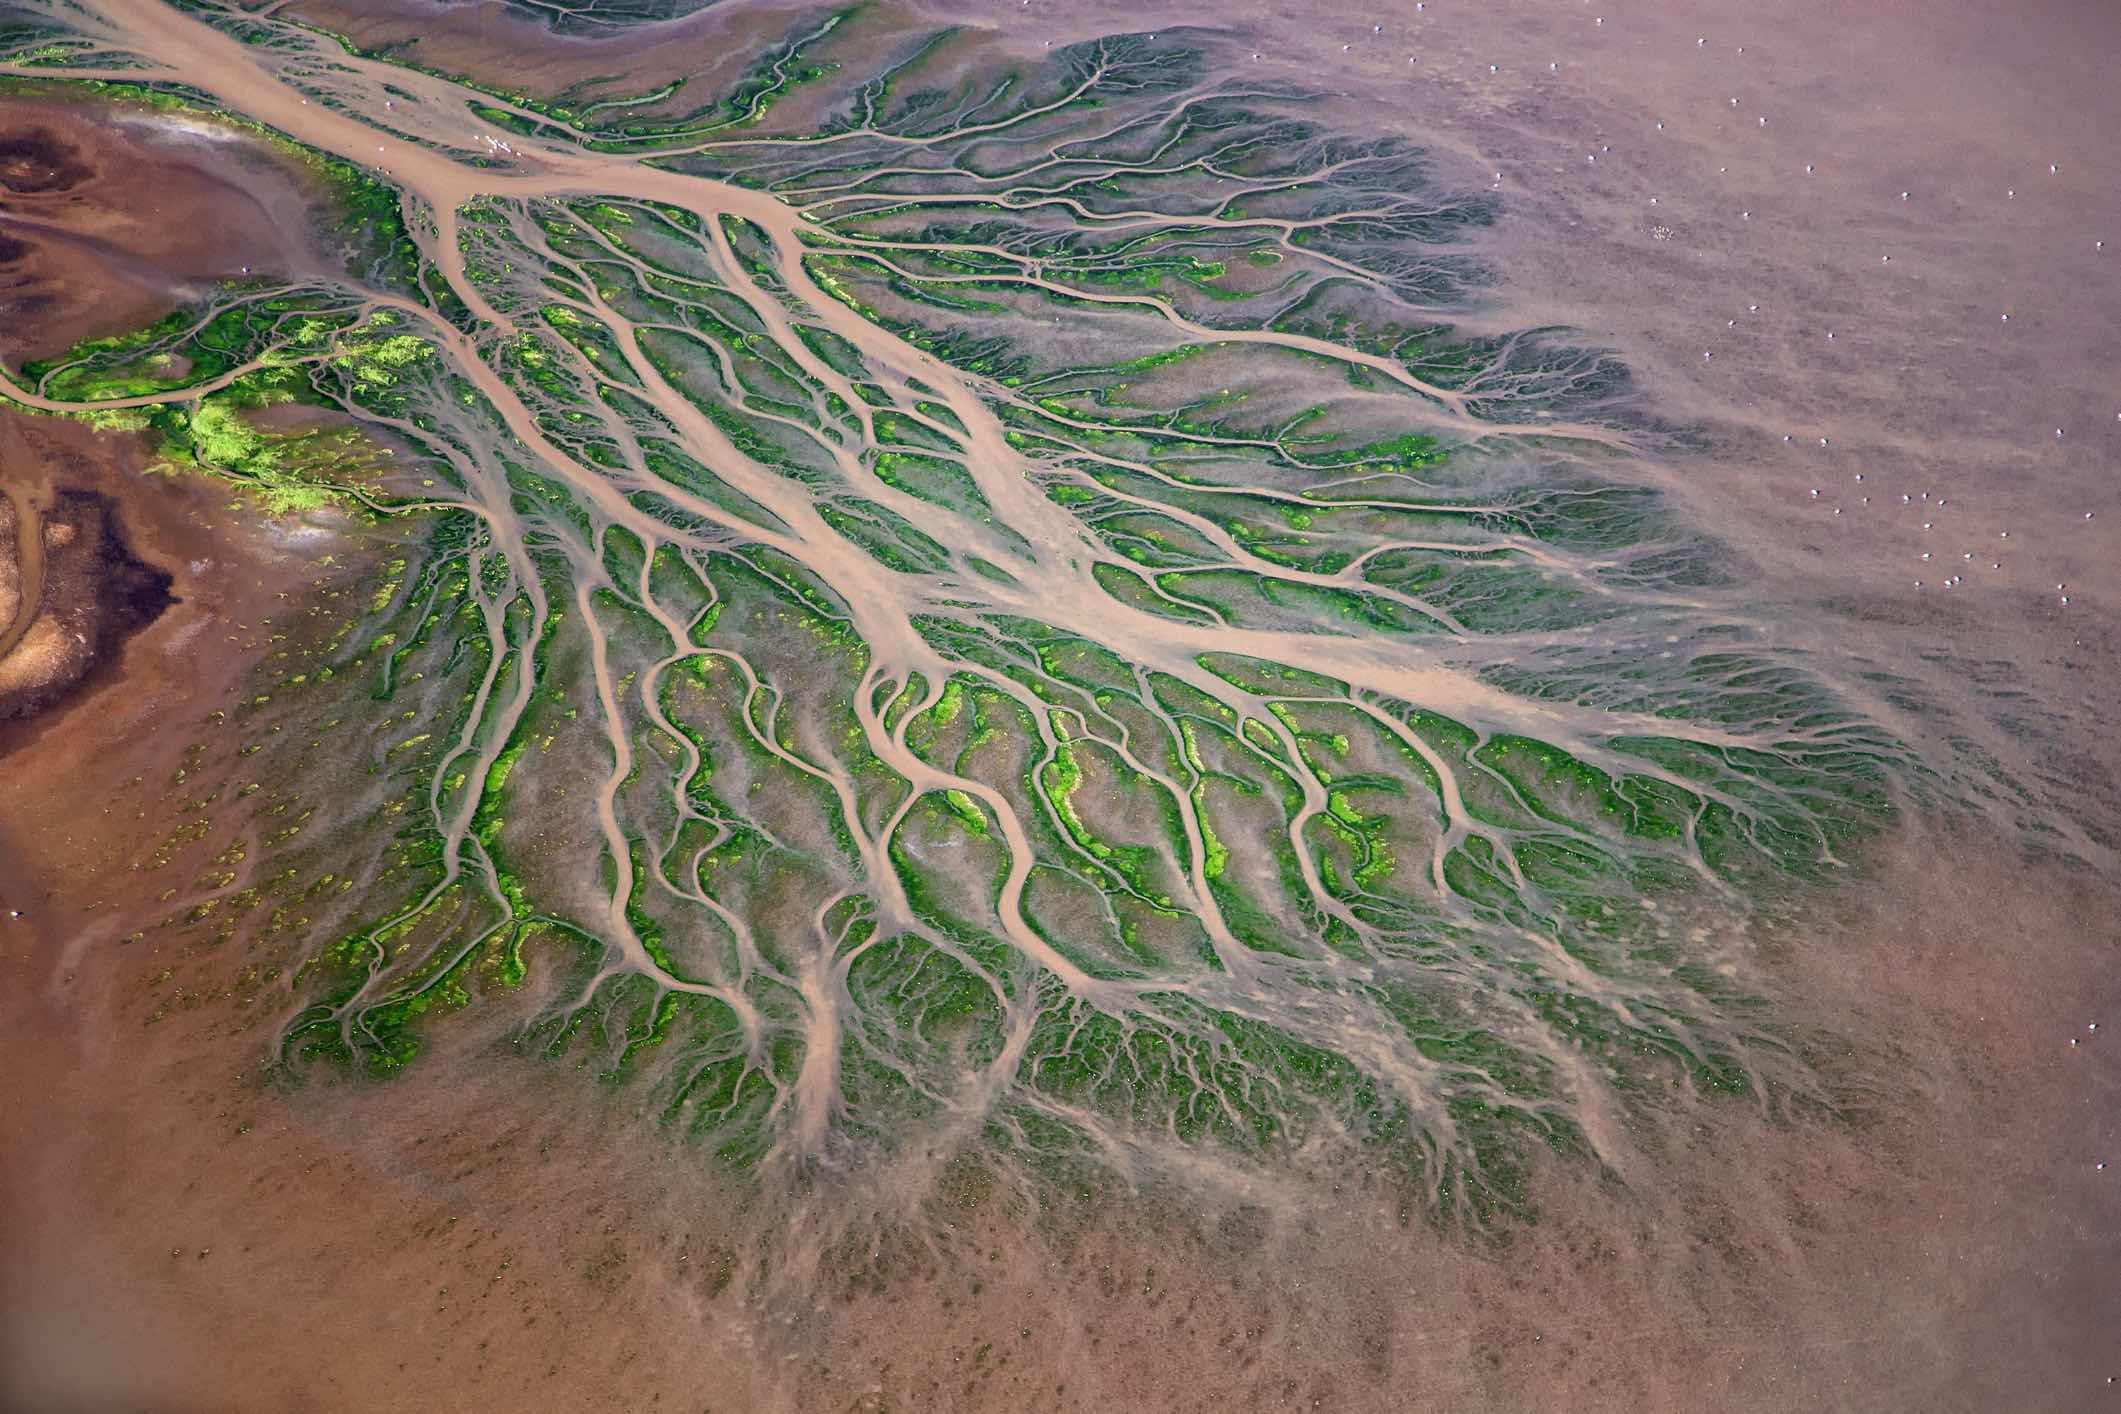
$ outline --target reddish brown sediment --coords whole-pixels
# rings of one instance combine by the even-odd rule
[[[63,772],[69,759],[98,752],[107,728],[120,726],[108,741],[139,747],[139,726],[238,679],[242,654],[224,651],[232,643],[254,641],[247,621],[282,608],[282,596],[311,586],[317,579],[305,541],[335,538],[320,530],[256,523],[235,491],[212,478],[149,473],[154,458],[141,434],[96,432],[89,425],[0,409],[0,470],[13,508],[38,529],[40,595],[35,603],[24,593],[13,624],[14,642],[1,641],[0,679],[0,756],[8,756],[8,816],[37,819],[26,797],[40,759]],[[79,647],[54,659],[48,675],[28,655],[50,634]],[[57,725],[80,702],[80,721]],[[11,568],[26,563],[18,551],[7,556]],[[50,740],[37,752],[26,750],[49,732]]]
[[[58,492],[49,507],[24,517],[32,532],[20,539],[26,586],[16,618],[0,641],[0,722],[26,719],[48,710],[118,652],[125,639],[157,618],[169,604],[170,575],[132,557],[111,503],[96,494],[71,489]]]
[[[259,143],[234,140],[233,130],[123,105],[99,106],[76,99],[0,97],[0,257],[0,358],[10,366],[63,351],[80,340],[138,328],[205,292],[214,281],[254,273],[296,274],[321,268],[308,231],[316,203],[312,181],[289,160]]]

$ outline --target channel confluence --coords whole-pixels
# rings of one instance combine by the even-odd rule
[[[1704,938],[1833,875],[1922,778],[1909,750],[1725,596],[1721,552],[1631,472],[1666,441],[1612,356],[1550,329],[1467,334],[1484,283],[1471,240],[1496,212],[1416,148],[1334,134],[1302,91],[1212,78],[1212,35],[1117,36],[1023,59],[978,36],[871,31],[866,10],[800,29],[714,106],[541,103],[482,92],[270,17],[140,5],[93,17],[53,4],[0,71],[156,105],[171,123],[246,123],[327,165],[370,227],[342,281],[238,281],[163,322],[5,375],[13,403],[154,434],[165,459],[252,486],[272,514],[338,508],[391,530],[398,559],[308,668],[238,714],[241,731],[329,711],[370,782],[324,804],[329,828],[285,834],[261,790],[237,865],[172,905],[172,927],[223,929],[279,960],[275,1064],[403,1068],[446,1012],[505,1013],[517,1044],[627,1081],[734,1166],[829,1164],[922,1135],[1129,1172],[1175,1156],[1351,1142],[1394,1165],[1430,1212],[1475,1224],[1524,1211],[1531,1148],[1624,1169],[1615,1117],[1679,1088],[1781,1108],[1832,1104],[1799,1039],[1725,981]],[[351,414],[350,431],[286,436],[258,414],[282,403]],[[300,778],[291,746],[240,768]]]

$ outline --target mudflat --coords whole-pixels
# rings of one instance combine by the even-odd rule
[[[1056,7],[294,4],[35,8],[1,68],[71,96],[0,102],[0,297],[16,301],[0,424],[0,671],[46,673],[0,738],[0,1213],[0,1402],[35,1408],[1378,1409],[2078,1409],[2109,1394],[2121,1240],[2115,604],[2106,242],[2121,234],[2101,12],[1788,5],[1768,24],[1683,7],[1403,6],[1368,17],[1164,3]]]

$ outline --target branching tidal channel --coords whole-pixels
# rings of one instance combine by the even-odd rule
[[[1532,1155],[1616,1169],[1627,1114],[1686,1092],[1783,1113],[1836,1103],[1799,1037],[1730,980],[1716,947],[1755,914],[1827,884],[1921,779],[1911,753],[1812,666],[1774,652],[1727,581],[1725,557],[1633,473],[1668,442],[1613,357],[1560,330],[1467,333],[1486,278],[1469,249],[1497,208],[1403,142],[1335,133],[1305,92],[1225,76],[1209,34],[1124,35],[1021,55],[990,34],[911,31],[875,9],[802,24],[711,100],[684,88],[539,101],[481,91],[282,20],[196,3],[89,10],[56,1],[4,34],[9,82],[98,89],[176,122],[247,125],[330,173],[358,261],[337,283],[244,280],[157,324],[9,374],[13,402],[150,433],[166,459],[253,486],[261,514],[351,517],[388,548],[326,643],[219,725],[198,755],[228,851],[172,903],[170,923],[252,951],[251,994],[287,1073],[414,1068],[440,1028],[499,1019],[516,1048],[606,1077],[739,1175],[827,1170],[856,1156],[974,1147],[1039,1172],[1147,1174],[1176,1159],[1241,1166],[1341,1145],[1402,1178],[1411,1208],[1477,1228],[1525,1214]],[[297,433],[265,412],[287,404],[334,421]]]

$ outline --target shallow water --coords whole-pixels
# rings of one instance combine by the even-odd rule
[[[717,32],[749,65],[629,87],[606,74],[615,26],[659,66],[721,21],[575,16],[558,37],[478,9],[439,20],[431,48],[351,49],[291,19],[131,7],[27,20],[11,68],[52,80],[162,83],[180,106],[106,88],[129,126],[218,130],[312,168],[327,202],[305,242],[54,351],[7,348],[9,398],[140,440],[180,487],[236,483],[196,524],[226,537],[227,596],[136,639],[124,671],[10,753],[11,966],[34,1001],[8,1025],[25,1105],[6,1199],[30,1258],[0,1297],[30,1403],[120,1408],[156,1389],[210,1407],[326,1406],[440,1364],[464,1403],[689,1400],[713,1408],[1402,1407],[1409,1387],[1491,1407],[2073,1407],[2103,1386],[2116,1071],[2093,1024],[2113,994],[2112,443],[2096,361],[2107,331],[2096,71],[1946,17],[1792,11],[1759,38],[1667,6],[1638,17],[1533,5],[1294,28],[1266,13],[749,12]],[[1950,66],[1995,96],[1938,124],[1918,116]],[[358,1311],[365,1324],[310,1369],[286,1348]],[[133,1342],[138,1370],[97,1369],[76,1326]],[[217,671],[126,694],[218,639]],[[102,806],[93,848],[45,812]],[[2058,12],[2040,22],[2086,43],[2104,21]],[[2083,94],[2076,108],[2015,97],[2033,82]]]

